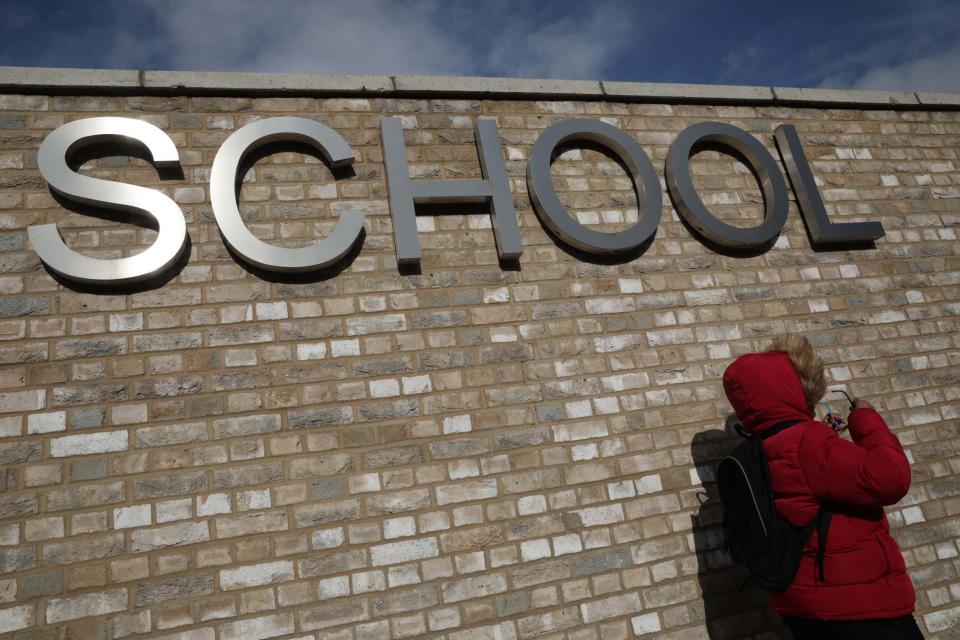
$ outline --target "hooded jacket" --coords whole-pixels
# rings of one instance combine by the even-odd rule
[[[899,617],[913,612],[916,596],[899,547],[891,536],[883,507],[897,502],[909,491],[910,467],[901,445],[877,412],[866,407],[853,410],[847,420],[852,443],[810,416],[799,376],[785,352],[751,353],[737,358],[722,375],[725,392],[744,428],[758,435],[781,420],[803,421],[763,441],[769,465],[777,513],[795,526],[803,526],[815,517],[821,505],[828,504],[834,513],[826,539],[823,583],[817,577],[816,556],[820,543],[816,532],[806,544],[800,566],[791,586],[782,593],[770,593],[770,604],[777,613],[793,616],[831,620],[855,620]]]

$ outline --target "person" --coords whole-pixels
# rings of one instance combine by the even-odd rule
[[[739,356],[723,373],[723,388],[745,430],[755,434],[789,419],[800,422],[762,441],[769,466],[777,514],[796,527],[802,527],[814,518],[823,504],[833,512],[825,542],[822,582],[817,570],[818,535],[814,533],[804,548],[802,560],[792,584],[782,593],[769,592],[769,601],[797,640],[864,639],[876,640],[924,638],[913,615],[916,597],[901,551],[891,535],[883,507],[897,503],[907,493],[910,483],[910,465],[901,445],[877,411],[866,400],[855,398],[847,423],[852,442],[841,437],[833,428],[815,419],[815,407],[826,392],[823,364],[806,338],[788,335],[775,339],[769,351]]]

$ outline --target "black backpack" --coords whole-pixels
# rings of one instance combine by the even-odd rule
[[[815,517],[802,528],[794,527],[776,513],[769,468],[762,441],[802,421],[787,421],[776,424],[759,435],[750,436],[731,453],[720,461],[716,476],[720,499],[723,509],[723,522],[726,549],[737,563],[748,568],[752,577],[769,591],[782,592],[793,582],[801,559],[802,549],[816,529],[819,537],[817,564],[819,581],[824,582],[824,554],[829,523],[832,513],[829,508],[822,506]]]

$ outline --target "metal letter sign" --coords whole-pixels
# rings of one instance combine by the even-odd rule
[[[518,259],[523,252],[517,219],[495,122],[491,119],[477,119],[475,132],[483,180],[453,180],[431,181],[410,179],[401,120],[395,117],[381,118],[382,146],[389,190],[389,199],[392,216],[398,263],[418,265],[421,257],[420,245],[416,225],[416,204],[440,203],[458,204],[463,203],[490,203],[490,211],[498,252],[501,259]]]
[[[278,272],[299,272],[321,268],[334,264],[348,253],[362,233],[364,214],[355,212],[345,212],[341,214],[332,234],[327,238],[308,247],[288,248],[275,246],[259,240],[244,224],[238,207],[235,190],[238,169],[245,157],[258,148],[266,144],[279,141],[296,141],[308,144],[318,150],[333,167],[351,165],[355,158],[345,140],[333,130],[316,121],[298,117],[277,117],[252,122],[233,133],[223,144],[214,159],[210,180],[211,201],[215,217],[224,239],[242,258],[263,269]]]
[[[570,246],[593,255],[612,255],[632,252],[653,238],[661,218],[662,194],[657,173],[641,146],[621,129],[597,120],[568,119],[554,123],[535,141],[525,175],[532,205],[542,224]],[[78,203],[115,209],[153,218],[159,231],[153,244],[138,255],[114,259],[98,259],[79,254],[65,245],[54,224],[28,226],[28,235],[38,255],[52,272],[85,283],[129,283],[151,278],[175,263],[186,245],[186,224],[180,208],[164,194],[152,189],[93,178],[73,172],[67,162],[80,148],[93,144],[116,141],[144,145],[158,169],[180,164],[174,142],[156,126],[130,118],[98,117],[75,121],[59,127],[44,140],[38,153],[38,169],[54,191]],[[666,157],[665,180],[681,217],[705,240],[730,249],[762,249],[780,234],[788,215],[787,186],[772,155],[754,136],[734,126],[718,122],[702,122],[689,126],[673,142]],[[318,150],[333,168],[352,164],[355,156],[342,136],[317,121],[295,117],[277,117],[252,122],[233,133],[215,154],[210,177],[210,196],[214,215],[225,242],[244,260],[267,271],[300,272],[331,266],[346,256],[362,236],[364,214],[355,211],[341,214],[330,236],[305,248],[281,248],[260,240],[244,225],[237,202],[238,170],[254,150],[276,141],[301,141]],[[382,145],[398,263],[419,265],[421,254],[416,221],[417,204],[488,203],[500,259],[518,259],[523,252],[518,222],[495,121],[488,118],[476,119],[475,135],[483,178],[478,180],[411,180],[400,117],[381,118]],[[639,213],[637,222],[623,231],[608,233],[587,228],[568,214],[557,194],[551,178],[551,164],[559,147],[575,141],[596,143],[612,151],[627,168],[635,189]],[[753,228],[739,228],[720,221],[708,210],[694,188],[688,160],[701,143],[726,148],[741,156],[758,178],[764,197],[764,221]],[[813,246],[871,242],[885,235],[879,222],[833,223],[828,216],[795,128],[791,125],[779,125],[774,136],[791,181]]]
[[[880,222],[834,223],[829,219],[811,170],[794,126],[790,125],[779,125],[775,131],[775,139],[796,195],[800,211],[809,232],[813,245],[828,245],[869,242],[882,238],[886,234]]]
[[[650,160],[639,144],[620,129],[600,121],[580,119],[570,119],[557,122],[546,129],[534,145],[527,168],[527,183],[534,209],[541,221],[563,241],[580,250],[594,254],[617,254],[634,250],[654,235],[661,217],[662,197],[658,176]],[[561,145],[574,141],[586,141],[600,144],[614,152],[626,166],[634,184],[638,203],[639,219],[633,226],[616,233],[606,233],[589,229],[568,215],[557,195],[550,175],[551,163],[555,150]]]
[[[82,147],[105,142],[139,143],[148,150],[155,165],[159,168],[179,166],[178,152],[172,140],[156,126],[139,120],[115,117],[98,117],[79,120],[63,125],[47,136],[40,147],[37,160],[40,172],[53,190],[68,199],[79,203],[118,210],[153,218],[158,225],[158,234],[153,244],[139,254],[118,259],[96,259],[73,251],[62,241],[55,224],[28,226],[28,235],[38,255],[51,270],[63,276],[80,282],[98,284],[119,284],[140,281],[160,273],[177,260],[185,247],[186,228],[182,210],[169,198],[157,190],[85,176],[70,170],[68,159]]]
[[[681,133],[670,147],[666,162],[666,180],[679,212],[692,228],[709,240],[721,246],[733,249],[759,248],[769,243],[780,233],[787,219],[788,205],[786,185],[773,158],[763,145],[747,132],[729,124],[717,122],[702,122],[690,126]],[[695,147],[703,142],[731,148],[741,154],[758,177],[765,201],[764,220],[760,225],[750,228],[741,228],[726,224],[715,217],[705,206],[694,188],[689,165],[689,159]]]

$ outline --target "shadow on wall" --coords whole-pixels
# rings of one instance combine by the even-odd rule
[[[698,575],[702,596],[704,620],[710,640],[762,639],[767,640],[779,639],[791,640],[791,635],[768,605],[766,591],[749,579],[745,569],[734,564],[724,549],[724,537],[722,527],[722,514],[713,471],[721,458],[737,446],[743,440],[732,427],[736,417],[732,415],[726,421],[725,430],[713,429],[696,434],[691,442],[691,454],[703,483],[698,498],[701,505],[696,515],[691,515],[693,535],[698,564]]]

